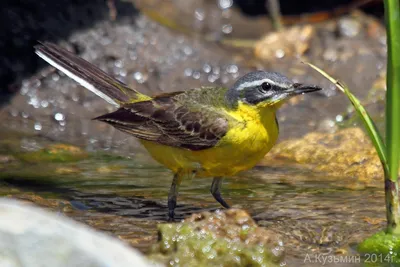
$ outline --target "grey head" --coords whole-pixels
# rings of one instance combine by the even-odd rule
[[[238,79],[232,87],[226,92],[226,99],[231,106],[236,106],[239,101],[252,105],[256,105],[262,102],[270,103],[272,105],[292,96],[321,90],[322,88],[315,85],[306,85],[298,83],[295,83],[280,73],[261,71],[255,71],[247,74]]]

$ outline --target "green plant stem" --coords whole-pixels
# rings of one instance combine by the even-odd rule
[[[384,0],[387,35],[387,47],[388,51],[387,66],[387,83],[386,106],[386,139],[387,159],[389,167],[389,173],[385,173],[385,190],[387,214],[387,233],[400,234],[400,209],[399,202],[398,179],[398,175],[400,151],[400,11],[399,0]]]
[[[386,107],[386,138],[388,162],[390,167],[390,171],[389,176],[392,181],[397,181],[398,177],[399,160],[400,152],[400,11],[399,0],[385,0],[385,17],[387,25],[387,45],[388,49],[387,70],[387,84]]]
[[[400,219],[399,212],[400,208],[399,201],[399,190],[397,181],[392,181],[388,176],[386,172],[385,173],[385,195],[386,207],[387,227],[386,232],[392,234],[400,234],[400,230],[399,232],[400,226]]]

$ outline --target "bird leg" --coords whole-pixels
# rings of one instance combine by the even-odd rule
[[[170,221],[174,221],[175,210],[179,188],[180,185],[183,177],[183,173],[180,171],[176,173],[175,172],[173,179],[168,196],[168,220]]]
[[[228,209],[231,207],[225,202],[225,201],[222,197],[220,191],[223,179],[224,178],[219,177],[215,177],[212,182],[211,188],[210,189],[211,193],[215,199],[216,200],[224,207]]]

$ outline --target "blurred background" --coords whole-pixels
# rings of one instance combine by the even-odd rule
[[[210,1],[102,1],[28,1],[3,1],[1,11],[0,66],[0,88],[2,105],[11,105],[7,113],[11,113],[14,121],[20,120],[27,121],[28,130],[39,131],[50,135],[55,128],[46,117],[42,122],[42,115],[48,116],[49,110],[55,115],[59,113],[57,123],[67,123],[70,117],[81,113],[71,114],[68,110],[82,107],[83,96],[89,95],[70,81],[60,83],[56,81],[59,75],[33,53],[33,46],[40,40],[59,42],[134,87],[146,93],[154,94],[161,91],[178,90],[204,85],[215,84],[229,86],[237,77],[251,69],[262,68],[281,72],[296,80],[315,83],[314,73],[300,64],[302,58],[315,63],[348,83],[350,87],[360,91],[361,96],[366,96],[367,90],[379,75],[385,64],[384,32],[382,26],[382,1],[347,1],[343,0],[329,1],[281,1],[282,24],[286,27],[280,34],[276,33],[268,12],[268,2],[231,0]],[[310,118],[300,125],[300,129],[281,131],[285,137],[300,136],[306,132],[324,125],[313,125],[316,119],[331,119],[344,109],[343,101],[328,105],[322,101],[314,102],[318,106],[319,112],[308,112]],[[81,127],[91,128],[92,124],[85,119],[72,121],[83,125],[69,128],[82,134]],[[336,92],[332,86],[325,83],[328,87],[323,94],[330,97],[328,101],[334,101]],[[292,117],[289,109],[287,116],[283,115],[283,127],[290,127]],[[42,97],[50,100],[51,96],[59,103],[46,104]],[[16,92],[25,96],[13,98],[14,103],[8,102]],[[310,109],[314,103],[305,103],[303,108]],[[100,129],[96,129],[88,135],[95,137]],[[62,138],[67,134],[56,131],[57,137]],[[94,105],[83,110],[93,110],[98,107]],[[66,141],[77,137],[66,135]]]

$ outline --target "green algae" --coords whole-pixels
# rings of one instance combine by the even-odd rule
[[[400,262],[400,236],[392,234],[389,234],[383,231],[381,231],[368,238],[358,245],[358,249],[359,253],[364,256],[364,261],[367,265],[374,266],[378,266],[396,264],[397,267]]]
[[[88,158],[88,153],[84,151],[77,147],[69,145],[63,144],[54,144],[42,149],[37,151],[17,153],[15,156],[23,161],[34,163],[41,162],[64,162],[79,161]]]
[[[167,265],[172,266],[279,266],[283,261],[284,250],[279,235],[273,232],[257,226],[247,213],[241,210],[229,210],[224,212],[220,211],[213,213],[206,212],[194,215],[190,218],[181,223],[175,224],[164,224],[158,225],[159,237],[159,241],[152,249],[151,259],[163,262]]]

